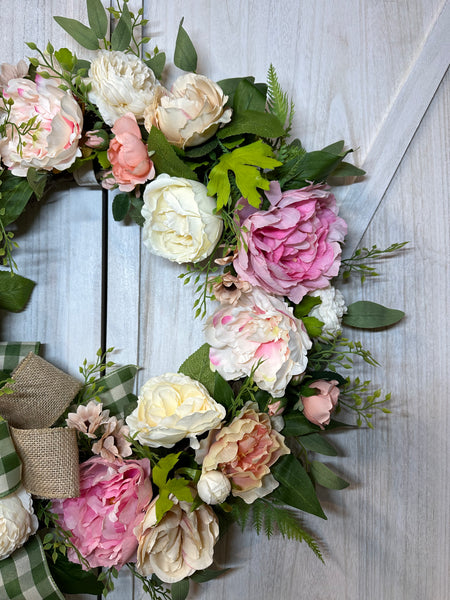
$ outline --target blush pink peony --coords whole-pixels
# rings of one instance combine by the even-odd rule
[[[302,397],[301,399],[303,406],[303,414],[308,420],[324,429],[324,425],[328,425],[330,421],[331,413],[337,404],[340,392],[338,386],[338,381],[334,380],[329,381],[319,380],[312,383],[309,387],[318,389],[319,393],[315,395]]]
[[[299,303],[306,293],[329,285],[329,280],[338,275],[341,252],[340,244],[344,239],[347,229],[345,221],[337,216],[338,211],[334,196],[328,192],[326,185],[311,185],[302,189],[290,190],[282,193],[278,182],[272,182],[267,196],[272,206],[268,211],[259,211],[245,204],[239,215],[241,231],[241,242],[238,254],[233,264],[238,274],[253,285],[261,287],[270,293],[287,297],[295,303]]]
[[[155,170],[152,162],[149,157],[147,149],[141,138],[141,133],[135,117],[133,113],[128,113],[115,121],[112,131],[115,137],[111,140],[107,154],[109,160],[112,166],[112,174],[121,191],[126,192],[132,191],[139,184],[143,184],[147,181],[154,178],[155,174]]]
[[[138,542],[133,530],[141,523],[152,498],[152,487],[150,479],[150,463],[148,459],[110,462],[96,455],[80,465],[80,497],[53,501],[53,511],[58,515],[63,528],[70,531],[72,535],[71,540],[75,546],[88,563],[90,568],[99,567],[122,567],[126,562],[135,561]],[[75,563],[80,563],[77,553],[69,548],[68,553],[69,560]]]
[[[307,366],[307,352],[312,344],[301,320],[294,317],[293,310],[281,298],[269,295],[259,288],[254,288],[251,293],[243,294],[234,305],[223,305],[208,319],[205,329],[206,342],[211,345],[209,357],[213,367],[227,380],[234,380],[249,375],[254,369],[254,382],[262,389],[267,391],[275,398],[283,397],[286,386],[292,377],[303,373]]]

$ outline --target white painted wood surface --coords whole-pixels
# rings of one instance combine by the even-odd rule
[[[297,104],[294,131],[308,149],[320,148],[340,138],[356,149],[355,162],[371,166],[367,178],[355,188],[337,188],[336,194],[347,217],[376,196],[381,203],[373,217],[369,210],[363,243],[386,246],[395,241],[410,240],[410,249],[379,266],[383,276],[361,287],[356,281],[344,289],[349,302],[362,297],[405,310],[408,317],[391,331],[353,335],[373,351],[384,367],[374,373],[361,366],[361,372],[393,392],[392,416],[378,420],[375,432],[359,431],[333,437],[343,456],[329,461],[353,483],[346,491],[321,493],[329,521],[305,517],[305,525],[323,541],[326,565],[320,564],[305,546],[275,538],[269,541],[250,532],[232,531],[216,550],[218,565],[234,567],[224,578],[191,589],[190,600],[280,599],[349,600],[444,600],[449,597],[449,421],[448,266],[449,231],[448,130],[449,88],[448,76],[439,84],[449,58],[445,35],[448,5],[440,0],[316,2],[264,0],[196,0],[157,0],[143,3],[153,40],[171,61],[178,24],[182,16],[199,54],[199,71],[214,79],[252,74],[262,82],[272,61],[285,88]],[[57,194],[18,223],[19,263],[22,273],[39,281],[30,304],[24,313],[0,318],[1,339],[39,339],[45,343],[45,356],[73,373],[83,356],[92,356],[100,343],[102,315],[106,317],[108,345],[115,345],[120,362],[135,362],[144,367],[139,379],[177,369],[184,358],[203,342],[202,323],[191,319],[192,290],[175,277],[182,269],[152,256],[141,245],[138,228],[114,223],[108,214],[108,261],[101,263],[101,193],[74,189]],[[50,17],[56,14],[82,19],[85,0],[1,0],[1,61],[14,61],[29,53],[24,40],[74,46]],[[128,575],[122,575],[111,600],[139,600],[141,593]],[[107,306],[102,311],[100,277],[103,268],[108,272]],[[376,172],[380,160],[393,172]],[[172,65],[166,71],[170,81],[178,74]]]

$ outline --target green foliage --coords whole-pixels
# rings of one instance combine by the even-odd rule
[[[156,170],[158,174],[162,173],[166,173],[171,176],[183,177],[188,179],[197,180],[197,176],[177,155],[173,148],[167,140],[162,132],[155,127],[152,127],[147,140],[148,149],[153,152],[152,159]]]
[[[87,0],[87,8],[89,24],[92,30],[98,39],[102,39],[106,36],[108,25],[108,17],[101,0]]]
[[[165,66],[166,60],[166,54],[163,52],[158,52],[152,57],[144,61],[147,66],[152,70],[158,80],[161,78]]]
[[[76,397],[76,404],[87,404],[91,399],[100,402],[99,394],[104,390],[101,384],[101,377],[107,368],[113,367],[116,363],[107,360],[108,355],[113,352],[114,348],[110,347],[103,353],[101,348],[98,349],[96,355],[96,359],[94,363],[88,363],[87,359],[84,359],[82,366],[79,367],[79,372],[82,376],[84,381],[82,387]]]
[[[237,185],[243,197],[247,199],[250,204],[258,208],[261,202],[261,198],[258,188],[268,191],[270,183],[261,173],[260,169],[272,169],[280,164],[273,156],[273,150],[260,140],[249,145],[238,148],[221,156],[217,165],[211,170],[207,189],[210,196],[217,195],[217,209],[219,210],[229,202],[231,187],[227,171],[232,171],[235,176]]]
[[[8,271],[0,271],[0,309],[18,313],[24,309],[30,297],[35,284],[34,282],[17,274],[12,273]]]
[[[279,83],[275,69],[271,63],[269,69],[267,79],[268,83],[267,102],[267,107],[270,112],[276,116],[285,128],[284,137],[288,136],[292,127],[292,122],[294,114],[294,105],[292,101],[290,103],[287,93],[283,91]]]
[[[309,336],[313,338],[319,337],[322,333],[324,323],[315,317],[303,317],[302,320],[305,327]]]
[[[216,371],[215,373],[215,377],[214,392],[213,396],[215,400],[224,406],[228,411],[232,409],[235,399],[233,391],[229,383]]]
[[[358,341],[352,341],[340,335],[331,339],[326,339],[322,338],[314,340],[313,347],[309,352],[308,361],[308,370],[313,372],[325,370],[335,372],[337,367],[348,369],[352,368],[355,357],[359,357],[371,366],[379,366],[379,364],[369,351],[363,348],[362,344]]]
[[[129,193],[120,193],[115,196],[113,200],[112,207],[112,211],[113,217],[115,221],[120,221],[124,219],[128,213],[131,205],[131,198]]]
[[[26,178],[14,176],[10,172],[5,170],[1,174],[0,218],[5,228],[17,219],[25,209],[27,204],[33,195],[33,190]]]
[[[181,19],[178,31],[174,55],[174,64],[181,69],[188,72],[195,72],[197,68],[197,54],[193,44],[183,25],[184,18]]]
[[[305,295],[301,302],[294,307],[294,317],[301,319],[309,314],[312,309],[316,306],[320,305],[322,301],[321,301],[320,297],[316,297],[308,295]]]
[[[187,598],[189,591],[189,577],[182,580],[171,584],[171,592],[172,600],[184,600]]]
[[[340,393],[338,406],[336,410],[337,415],[342,408],[355,412],[357,416],[357,425],[360,426],[364,423],[367,426],[372,429],[373,427],[371,420],[375,411],[380,410],[388,415],[391,411],[384,405],[391,400],[391,396],[390,392],[382,396],[382,392],[379,388],[371,392],[371,380],[362,381],[357,377],[353,381],[348,377],[344,385],[340,387]]]
[[[58,588],[62,593],[69,594],[85,594],[100,595],[103,590],[103,585],[98,579],[96,574],[92,571],[85,571],[80,564],[70,562],[64,554],[58,553],[55,563],[51,560],[48,561],[50,572]]]
[[[404,317],[405,313],[402,311],[394,309],[390,309],[382,305],[368,301],[358,301],[348,306],[347,312],[343,318],[343,324],[349,326],[364,329],[372,329],[390,326],[398,322]]]
[[[331,445],[321,433],[313,433],[297,438],[299,443],[307,450],[328,456],[337,456],[337,452],[335,448]]]
[[[5,378],[7,379],[2,379],[5,373],[4,372],[0,372],[0,397],[3,395],[8,395],[14,393],[14,389],[11,387],[15,380],[10,377]],[[0,424],[3,420],[3,419],[0,415]]]
[[[214,396],[215,382],[215,373],[210,369],[209,350],[210,346],[205,343],[195,352],[188,357],[181,365],[178,372],[182,373],[203,384],[211,396]]]
[[[349,483],[340,477],[326,465],[318,461],[312,461],[310,464],[310,472],[313,479],[316,483],[320,485],[329,489],[334,489],[339,490],[344,489],[349,486]]]
[[[227,567],[226,569],[204,569],[196,572],[189,578],[196,583],[203,583],[215,579],[230,570]]]
[[[266,98],[265,94],[252,82],[245,78],[242,78],[239,82],[234,95],[233,108],[235,115],[244,113],[249,110],[263,113],[265,112]]]
[[[150,600],[171,600],[172,597],[169,591],[165,589],[162,583],[154,573],[151,577],[142,576],[136,569],[134,563],[127,563],[127,566],[136,578],[141,582],[143,591],[149,595]]]
[[[341,272],[344,280],[349,279],[352,273],[359,273],[361,280],[363,284],[367,276],[378,276],[379,274],[374,267],[366,264],[365,261],[370,261],[386,257],[388,255],[395,253],[404,247],[409,242],[404,242],[400,243],[394,243],[384,249],[379,249],[376,244],[369,248],[366,247],[357,249],[350,258],[341,260]]]
[[[224,139],[234,136],[244,134],[252,134],[262,138],[277,138],[283,136],[284,129],[278,118],[274,115],[253,110],[247,110],[239,114],[234,115],[231,123],[218,131],[217,138]]]
[[[83,47],[89,50],[97,50],[100,48],[97,36],[92,29],[74,19],[58,16],[54,16],[54,20],[77,42]]]
[[[217,83],[221,88],[226,96],[228,96],[227,105],[234,108],[234,96],[243,79],[253,84],[255,88],[257,88],[264,97],[266,97],[267,91],[267,87],[265,84],[257,83],[255,85],[255,78],[251,76],[244,77],[230,78],[219,81]]]
[[[283,436],[288,437],[293,437],[304,436],[308,434],[320,431],[320,427],[308,421],[302,413],[298,412],[289,412],[283,415],[284,421],[284,427],[282,431]]]
[[[169,473],[174,467],[178,461],[181,453],[174,454],[170,454],[159,460],[153,468],[152,474],[153,482],[159,489],[159,496],[155,504],[157,523],[161,520],[165,513],[170,510],[175,503],[168,497],[173,494],[180,501],[192,502],[193,498],[193,494],[192,489],[189,485],[189,481],[181,477],[168,479]]]
[[[27,171],[27,181],[33,192],[39,201],[43,196],[48,179],[49,175],[49,171],[40,171],[30,167]]]
[[[125,51],[129,46],[132,38],[133,28],[131,15],[126,2],[124,2],[122,6],[122,11],[119,19],[111,37],[111,49],[115,51]]]

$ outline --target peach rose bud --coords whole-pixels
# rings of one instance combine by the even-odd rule
[[[325,425],[329,425],[331,414],[337,403],[339,395],[338,381],[334,380],[329,381],[319,380],[310,384],[310,388],[319,390],[318,394],[311,396],[305,396],[301,398],[303,405],[303,413],[308,420],[314,424],[318,425],[323,430]]]

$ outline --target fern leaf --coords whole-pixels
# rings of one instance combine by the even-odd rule
[[[269,111],[276,116],[285,127],[286,121],[288,121],[285,131],[285,137],[288,136],[292,126],[292,122],[294,114],[294,106],[293,101],[289,102],[288,94],[283,91],[279,83],[275,69],[271,63],[268,71],[267,82],[268,82],[267,101],[267,107]]]

